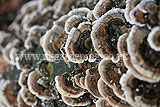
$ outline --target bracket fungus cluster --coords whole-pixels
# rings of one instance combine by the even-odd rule
[[[13,22],[8,27],[7,31],[0,31],[0,68],[2,68],[0,72],[0,107],[67,107],[74,106],[97,107],[159,107],[160,105],[160,56],[160,0],[32,0],[23,5]],[[12,70],[18,74],[9,74]],[[59,59],[59,63],[55,62]]]

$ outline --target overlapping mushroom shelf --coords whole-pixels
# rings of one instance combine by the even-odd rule
[[[0,48],[2,55],[0,55],[0,64],[4,62],[2,69],[0,83],[0,106],[5,107],[42,107],[55,106],[55,100],[58,107],[67,106],[105,107],[160,107],[160,0],[34,0],[27,3],[21,8],[20,12],[15,19],[12,24],[8,27],[8,31],[0,31]],[[19,74],[18,80],[10,80],[4,79],[3,73],[7,71],[6,67],[11,67],[15,66],[20,71]],[[35,59],[35,54],[43,55],[39,59]],[[31,55],[28,57],[24,57],[21,55]],[[56,63],[57,59],[61,63]],[[66,69],[62,68],[67,65]]]

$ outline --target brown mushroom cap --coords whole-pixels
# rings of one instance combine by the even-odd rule
[[[85,76],[84,74],[80,73],[78,75],[77,73],[74,77],[74,81],[76,85],[84,89],[86,88],[81,84],[82,79],[81,81],[81,78]]]
[[[124,0],[114,0],[116,1],[108,0],[99,0],[99,1],[94,8],[93,13],[96,19],[100,18],[100,17],[108,11],[112,9],[113,8],[125,8],[125,4],[126,4]]]
[[[42,36],[45,32],[46,31],[46,27],[42,26],[35,25],[32,27],[31,28],[28,33],[28,35],[24,43],[24,47],[27,49],[34,48],[34,45],[39,45],[39,38],[42,37]]]
[[[59,76],[56,76],[55,79],[56,84],[55,85],[57,89],[60,94],[65,96],[68,97],[77,98],[81,96],[85,93],[87,92],[83,89],[79,87],[75,87],[73,83],[73,79],[69,73],[65,73]]]
[[[66,20],[65,25],[65,30],[68,35],[69,33],[73,27],[78,27],[78,26],[80,23],[89,21],[89,19],[87,17],[78,15],[74,15],[70,17]]]
[[[49,56],[49,59],[50,57],[53,59],[50,59],[49,60],[47,56],[46,58],[50,61],[54,61],[55,59],[55,57],[54,56],[58,53],[60,52],[60,47],[61,49],[62,43],[63,45],[65,41],[64,40],[65,37],[67,36],[63,28],[64,27],[57,26],[59,25],[55,25],[48,31],[47,31],[43,38],[43,49],[45,53],[45,55],[46,53],[48,57]]]
[[[96,102],[96,107],[112,107],[108,102],[107,100],[103,99],[98,99]]]
[[[52,94],[49,89],[46,88],[40,85],[39,85],[37,81],[38,81],[38,79],[42,77],[40,74],[40,72],[36,70],[37,71],[34,71],[30,73],[29,74],[27,82],[28,88],[31,93],[41,99],[51,99],[52,98]]]
[[[118,95],[119,94],[120,98],[123,94],[123,92],[120,85],[119,81],[122,75],[127,72],[127,70],[123,64],[122,62],[116,64],[109,60],[103,60],[99,63],[99,67],[98,67],[100,75],[105,83],[111,88],[113,88],[115,93]]]
[[[31,93],[27,87],[26,86],[22,86],[24,87],[21,87],[20,93],[23,100],[26,104],[32,106],[37,104],[37,97]]]
[[[160,27],[158,26],[157,26],[153,28],[149,34],[147,40],[151,48],[155,50],[156,51],[160,51]]]
[[[126,20],[130,23],[133,24],[132,18],[130,16],[130,12],[138,5],[141,0],[126,0],[126,4],[125,15]]]
[[[22,98],[21,94],[19,92],[17,96],[18,107],[32,107],[28,105],[27,105]]]
[[[131,63],[136,70],[145,77],[151,78],[154,82],[155,79],[156,81],[160,79],[159,75],[160,75],[159,71],[160,71],[159,63],[159,59],[156,58],[160,56],[159,52],[160,53],[159,51],[156,51],[151,48],[147,41],[147,39],[149,31],[147,29],[141,28],[134,26],[133,26],[128,38],[127,39],[127,46],[128,52],[130,56]]]
[[[71,62],[78,63],[82,63],[87,60],[90,62],[91,62],[95,61],[96,57],[96,53],[93,50],[92,42],[90,36],[91,30],[92,30],[91,26],[92,26],[90,22],[84,22],[80,24],[79,25],[77,28],[72,28],[69,35],[68,36],[67,41],[65,47],[66,54],[68,58]]]
[[[86,89],[85,82],[85,77],[81,77],[80,80],[80,84],[82,88]]]
[[[145,15],[138,7],[137,5],[133,10],[132,8],[132,11],[130,13],[130,17],[134,25],[135,24],[139,26],[144,26],[146,22],[145,21],[145,17],[144,19]]]
[[[124,74],[121,78],[120,83],[122,86],[122,90],[123,88],[124,92],[127,102],[133,106],[139,107],[143,106],[148,107],[152,106],[153,107],[157,107],[159,103],[159,88],[160,84],[159,82],[153,83],[151,83],[144,81],[138,79],[132,75],[128,74]]]
[[[124,107],[129,107],[128,103],[124,100],[123,100],[116,96],[116,94],[115,94],[113,89],[106,85],[104,81],[103,81],[101,77],[98,81],[98,89],[101,95],[107,100],[110,105],[115,107],[116,106],[121,107],[126,106]]]
[[[122,58],[123,56],[123,61],[125,66],[129,69],[127,72],[127,73],[131,73],[132,74],[136,77],[142,80],[148,81],[151,82],[155,82],[160,80],[158,80],[147,77],[142,74],[139,73],[133,66],[130,59],[130,56],[127,49],[127,42],[126,44],[127,40],[129,34],[126,33],[124,34],[119,38],[118,43],[118,51],[120,54]]]
[[[80,97],[76,98],[72,98],[68,97],[62,95],[62,99],[64,102],[65,103],[68,105],[73,106],[87,106],[91,104],[91,100],[87,97],[84,95]]]
[[[34,10],[36,10],[38,6],[36,5],[38,5],[38,1],[34,0],[35,1],[30,1],[24,4],[21,9],[20,11],[22,16],[23,15],[30,13]]]
[[[8,80],[5,80],[1,79],[0,84],[1,85],[0,92],[0,98],[4,104],[8,107],[16,107],[17,105],[17,99],[16,101],[17,96],[17,92],[16,91],[18,90],[12,90],[17,87],[17,86],[16,82],[12,82]]]
[[[14,46],[10,51],[9,56],[11,60],[9,61],[13,64],[11,65],[16,65],[16,55],[18,52],[18,48],[17,50]]]
[[[127,23],[125,19],[123,13],[124,15],[124,10],[117,8],[115,9],[113,9],[104,14],[102,17],[97,20],[95,25],[92,28],[91,37],[93,45],[98,54],[101,58],[107,59],[109,58],[113,60],[111,61],[118,62],[120,60],[118,51],[117,49],[117,45],[118,39],[123,33],[128,32]],[[114,26],[116,27],[113,27]]]
[[[20,74],[18,81],[19,85],[22,87],[27,86],[27,82],[28,76],[30,72],[31,71],[22,71]]]
[[[101,94],[99,93],[97,85],[98,83],[98,81],[100,77],[95,75],[86,75],[85,78],[85,84],[86,88],[94,97],[98,98],[102,98]]]
[[[10,56],[10,53],[13,47],[14,48],[19,42],[19,40],[17,39],[13,40],[12,42],[7,44],[6,46],[2,51],[3,56],[4,58],[9,64],[14,65],[15,65],[14,61],[13,63]]]

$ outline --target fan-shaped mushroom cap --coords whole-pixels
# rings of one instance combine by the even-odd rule
[[[158,51],[153,50],[149,45],[147,41],[147,37],[148,37],[149,30],[142,28],[138,28],[140,27],[133,26],[128,38],[127,39],[127,46],[128,52],[130,56],[131,63],[136,70],[145,77],[151,78],[153,80],[160,80],[160,72],[159,74],[160,69],[159,67],[160,61],[156,58],[160,57],[160,52]]]
[[[56,54],[60,52],[60,47],[61,49],[62,44],[64,44],[65,40],[63,39],[67,36],[63,28],[64,27],[57,26],[59,25],[54,25],[50,30],[46,32],[46,33],[43,37],[43,49],[45,53],[48,57],[45,57],[49,60],[54,61],[55,59],[55,57],[54,57]],[[48,59],[48,58],[52,58],[53,59]]]
[[[13,42],[7,44],[6,46],[2,51],[3,56],[6,61],[12,65],[16,64],[15,63],[11,61],[10,54],[10,53],[12,49],[13,48],[20,42],[18,41],[20,40],[16,39],[14,40],[13,41]]]
[[[49,89],[46,88],[40,85],[39,85],[37,81],[38,81],[38,79],[42,77],[40,74],[40,72],[36,70],[37,71],[34,71],[30,73],[29,74],[27,83],[29,91],[34,95],[41,99],[51,99],[52,98],[52,94]]]
[[[72,10],[66,15],[61,16],[58,20],[54,22],[54,25],[58,25],[62,27],[65,27],[65,23],[68,18],[74,15],[84,16],[88,16],[87,15],[90,11],[90,9],[83,7],[79,8],[77,8]]]
[[[85,93],[87,92],[83,89],[79,87],[75,87],[73,83],[73,79],[69,73],[65,73],[59,76],[56,76],[55,79],[56,84],[55,85],[57,89],[60,94],[65,96],[68,97],[77,98],[81,96]]]
[[[89,21],[90,20],[86,17],[78,15],[74,15],[70,17],[66,20],[65,25],[65,30],[68,35],[69,33],[73,27],[78,27],[78,26],[80,23]]]
[[[120,85],[119,81],[122,75],[127,72],[127,70],[123,64],[124,63],[120,62],[116,64],[109,60],[103,60],[99,63],[99,67],[98,67],[100,75],[105,83],[111,88],[113,88],[115,93],[117,93],[118,96],[118,93],[120,97],[121,96],[123,95],[123,92]]]
[[[76,85],[84,89],[86,88],[81,84],[82,79],[81,81],[82,76],[83,77],[85,77],[85,75],[81,73],[77,74],[74,76],[74,81]]]
[[[91,75],[86,75],[85,78],[85,84],[86,88],[94,97],[98,98],[102,98],[101,94],[99,93],[97,85],[98,83],[98,81],[100,77],[99,76]]]
[[[1,79],[0,82],[1,87],[0,90],[0,98],[4,104],[8,107],[16,107],[17,105],[17,99],[16,101],[17,95],[17,91],[16,93],[17,89],[16,91],[17,84],[14,82],[8,81],[10,80],[5,80]],[[15,90],[12,89],[16,88],[15,89]]]
[[[18,81],[18,84],[22,87],[23,87],[27,86],[27,82],[28,76],[30,72],[31,71],[22,71],[20,74]]]
[[[122,58],[123,56],[123,61],[125,66],[129,69],[127,72],[128,73],[130,73],[136,77],[142,80],[148,81],[151,82],[155,82],[160,80],[153,79],[145,76],[144,75],[139,73],[133,66],[130,59],[130,56],[127,49],[127,42],[126,44],[127,40],[129,34],[126,33],[124,34],[119,38],[118,43],[118,51],[120,54]]]
[[[90,62],[91,62],[95,61],[96,55],[96,54],[93,50],[92,42],[90,37],[91,29],[92,31],[91,27],[91,23],[89,22],[84,22],[80,24],[79,24],[78,28],[72,28],[72,30],[71,30],[69,35],[68,36],[68,37],[65,47],[66,54],[68,58],[71,62],[78,63],[82,63],[87,60]]]
[[[54,10],[52,6],[47,6],[49,7],[42,9],[44,10],[38,11],[34,11],[30,14],[25,15],[22,21],[22,24],[24,31],[29,31],[30,30],[32,26],[37,25],[46,27],[48,27],[44,25],[49,21],[47,20],[54,19],[52,16],[54,14]]]
[[[11,65],[16,65],[16,54],[17,54],[19,50],[14,47],[10,50],[9,56],[10,58],[10,62],[13,64]]]
[[[31,93],[27,87],[26,86],[22,86],[24,87],[21,87],[20,93],[23,100],[26,104],[32,106],[37,104],[37,97]]]
[[[124,92],[127,102],[133,106],[140,107],[144,106],[145,107],[157,107],[159,103],[159,87],[160,83],[158,82],[154,83],[150,83],[145,81],[140,80],[136,78],[132,75],[128,74],[124,74],[121,78],[120,83]]]
[[[37,9],[38,5],[38,1],[34,0],[35,1],[30,1],[23,5],[20,11],[22,15],[24,15],[30,13],[35,10]]]
[[[126,65],[130,65],[128,64],[129,62],[128,63],[129,58],[129,54],[128,53],[126,40],[127,40],[129,34],[128,33],[124,33],[126,34],[121,35],[118,40],[117,47],[119,53],[123,59],[123,61],[126,67],[129,67]]]
[[[21,51],[20,49],[20,51],[17,55],[15,59],[16,59],[16,66],[18,70],[27,70],[31,69],[31,67],[33,63],[34,58],[35,58],[31,50],[28,50],[23,48]]]
[[[91,104],[91,100],[86,96],[84,95],[80,97],[76,98],[73,98],[67,97],[63,95],[62,94],[62,99],[64,102],[65,103],[68,105],[73,106],[87,106]]]
[[[42,26],[38,26],[36,25],[32,27],[31,28],[28,33],[28,35],[24,43],[24,47],[27,49],[34,48],[35,46],[33,45],[39,45],[39,38],[45,33],[46,29],[46,27]]]
[[[94,8],[93,13],[96,19],[100,18],[100,17],[108,11],[112,9],[113,8],[125,8],[125,4],[126,4],[124,0],[114,0],[116,1],[108,0],[99,0],[99,1]]]
[[[157,8],[159,8],[155,1],[153,0],[143,0],[140,2],[139,9],[144,13],[148,13],[149,11],[149,13],[153,12],[154,13],[158,11],[159,9]]]
[[[113,89],[106,85],[104,81],[103,81],[101,77],[98,81],[98,89],[101,95],[107,100],[110,105],[115,107],[116,106],[121,107],[126,106],[124,107],[129,107],[128,103],[124,100],[123,100],[116,96],[116,94],[115,94]],[[121,97],[122,99],[122,96]]]
[[[58,20],[54,22],[53,27],[48,31],[46,33],[43,37],[43,39],[41,39],[41,44],[43,48],[43,49],[45,52],[46,59],[50,61],[54,61],[55,59],[55,57],[54,56],[61,51],[60,50],[60,49],[62,45],[66,42],[67,35],[64,29],[64,26],[66,21],[70,16],[75,15],[86,16],[90,10],[87,8],[77,8],[79,9],[74,9],[71,11],[66,15],[64,15],[58,19]]]
[[[22,98],[21,94],[19,93],[18,92],[17,99],[18,107],[32,107],[28,105],[27,105]]]
[[[86,89],[85,82],[85,77],[81,77],[80,80],[80,84],[83,89]]]
[[[97,20],[95,25],[91,28],[93,29],[91,35],[91,37],[93,45],[99,56],[105,59],[111,58],[113,60],[111,61],[118,62],[120,60],[118,51],[117,50],[117,45],[118,39],[123,33],[128,32],[127,24],[125,19],[123,15],[124,14],[124,10],[117,8],[115,9],[113,9],[104,14],[102,17]]]
[[[151,48],[155,50],[156,51],[160,51],[160,27],[158,26],[157,26],[153,28],[149,34],[147,40]]]
[[[103,99],[98,99],[96,102],[96,107],[112,107],[108,102],[107,100]]]
[[[83,7],[75,9],[74,9],[70,11],[67,15],[67,16],[78,15],[83,16],[87,16],[87,15],[90,11],[90,9]]]
[[[141,0],[126,0],[126,4],[125,15],[126,20],[130,23],[133,24],[132,18],[130,16],[130,12],[139,4]]]
[[[130,13],[130,17],[133,23],[134,24],[135,24],[142,27],[143,26],[144,26],[146,22],[145,21],[145,17],[144,19],[145,15],[138,7],[137,5]]]

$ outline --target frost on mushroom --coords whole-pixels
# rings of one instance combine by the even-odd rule
[[[139,73],[143,75],[143,77],[146,77],[152,79],[149,81],[155,82],[159,80],[160,78],[159,79],[160,72],[159,74],[160,69],[160,65],[159,61],[160,53],[159,51],[154,51],[156,50],[152,49],[147,40],[147,39],[149,32],[150,31],[144,28],[140,28],[136,26],[133,26],[128,38],[127,39],[127,46],[128,52],[130,56],[130,60],[132,65],[133,65],[134,69],[136,69]]]
[[[126,4],[125,0],[99,0],[99,1],[94,8],[93,12],[93,16],[94,15],[96,19],[100,18],[101,16],[105,14],[105,13],[113,8],[120,8],[124,9]]]
[[[105,59],[111,58],[112,60],[112,61],[116,62],[119,61],[119,54],[117,50],[117,45],[118,39],[122,34],[127,32],[129,31],[126,20],[125,19],[123,13],[124,15],[124,10],[117,8],[115,9],[113,9],[104,14],[102,17],[97,20],[95,25],[93,27],[92,34],[91,32],[91,37],[93,45],[99,56]]]
[[[121,78],[120,83],[122,86],[122,90],[123,88],[124,92],[127,102],[133,106],[139,107],[143,106],[148,107],[153,106],[151,107],[155,107],[159,106],[159,87],[160,83],[158,82],[154,83],[150,83],[145,81],[140,80],[132,75],[126,74],[124,74]]]

